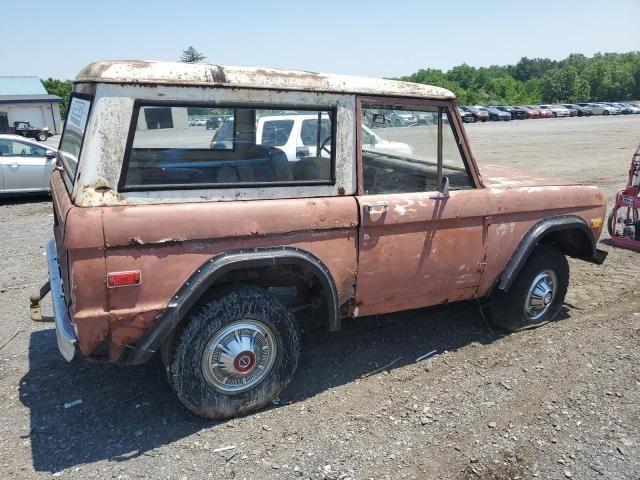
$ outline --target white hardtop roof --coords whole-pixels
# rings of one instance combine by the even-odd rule
[[[440,99],[452,99],[456,96],[447,89],[423,84],[372,78],[265,68],[170,62],[129,60],[120,61],[103,61],[91,63],[81,70],[77,76],[75,82],[118,83],[209,86],[219,86],[341,93],[357,93],[361,94]]]

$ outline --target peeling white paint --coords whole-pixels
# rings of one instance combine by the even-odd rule
[[[76,77],[76,82],[159,84],[171,84],[205,86],[222,86],[242,88],[263,88],[283,90],[302,90],[322,92],[396,95],[440,99],[452,99],[456,96],[448,89],[422,84],[382,79],[268,68],[185,63],[181,62],[135,61],[124,61],[104,61],[92,63],[83,68]]]

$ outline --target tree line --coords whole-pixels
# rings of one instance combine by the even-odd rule
[[[512,105],[556,103],[572,103],[596,101],[617,101],[640,99],[640,51],[625,53],[599,53],[591,57],[575,53],[562,60],[557,61],[546,58],[522,58],[516,65],[493,66],[476,68],[463,63],[444,72],[437,69],[422,69],[410,75],[398,78],[405,81],[429,84],[444,87],[454,92],[458,98],[458,103],[462,105],[504,103]]]

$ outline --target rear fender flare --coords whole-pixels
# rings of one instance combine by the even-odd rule
[[[504,291],[508,290],[538,244],[543,240],[545,236],[557,231],[577,229],[583,233],[589,243],[587,254],[576,257],[592,263],[601,264],[606,257],[606,252],[599,251],[596,247],[596,242],[592,231],[588,226],[584,219],[576,215],[563,215],[559,216],[547,217],[536,224],[527,232],[507,264],[498,281],[497,288]]]
[[[161,314],[153,327],[128,353],[122,362],[128,364],[144,364],[162,345],[188,313],[215,283],[227,273],[238,270],[277,265],[297,265],[310,270],[322,283],[329,314],[329,331],[336,331],[340,329],[339,301],[336,285],[327,267],[314,255],[304,250],[290,247],[255,249],[227,252],[212,258],[199,267],[189,278],[172,298],[166,310]]]

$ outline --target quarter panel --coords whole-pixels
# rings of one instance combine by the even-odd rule
[[[137,270],[142,271],[142,286],[137,286],[108,289],[107,307],[110,314],[110,330],[111,336],[110,359],[117,360],[125,347],[139,339],[154,322],[158,314],[166,308],[173,296],[195,271],[212,257],[228,251],[266,247],[289,246],[308,251],[320,259],[330,271],[336,285],[341,305],[353,297],[356,271],[357,237],[357,210],[355,197],[336,197],[332,198],[234,202],[216,202],[175,205],[148,205],[104,208],[104,227],[106,243],[106,272]]]
[[[599,218],[604,219],[606,214],[606,198],[603,192],[596,187],[586,186],[554,186],[552,187],[526,187],[507,189],[492,188],[488,190],[491,201],[491,218],[488,230],[488,243],[486,263],[486,269],[478,289],[478,295],[483,296],[488,293],[504,270],[509,260],[528,231],[543,218],[554,216],[571,214],[579,216],[590,226],[591,219]],[[593,229],[596,240],[600,237],[601,228]]]

